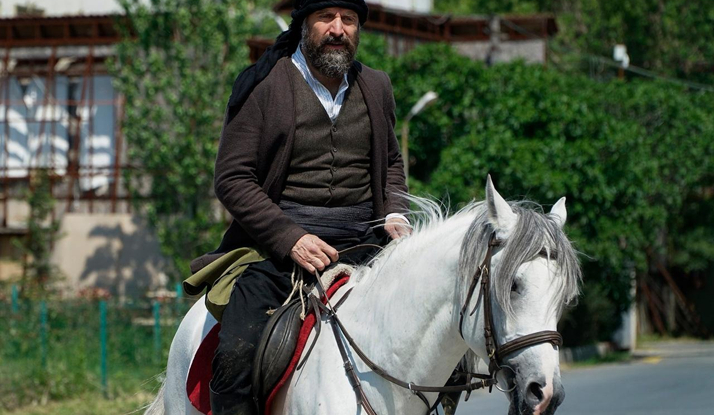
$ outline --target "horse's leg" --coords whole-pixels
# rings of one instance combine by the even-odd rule
[[[182,321],[175,335],[170,348],[163,394],[164,394],[165,415],[201,415],[189,401],[186,390],[186,383],[192,359],[201,343],[213,326],[217,323],[215,319],[206,308],[203,296],[192,307]]]

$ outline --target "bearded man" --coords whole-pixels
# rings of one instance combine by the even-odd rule
[[[229,300],[222,311],[219,344],[214,357],[211,385],[211,407],[214,415],[256,414],[251,391],[251,366],[262,331],[269,317],[267,312],[281,306],[292,290],[291,275],[296,264],[308,272],[307,284],[315,270],[322,270],[339,260],[361,264],[375,252],[358,252],[340,257],[339,251],[360,244],[385,244],[410,233],[406,217],[407,201],[398,194],[407,192],[402,160],[394,132],[394,101],[389,76],[354,61],[361,26],[367,19],[367,7],[364,0],[296,0],[290,27],[260,59],[237,78],[227,109],[215,167],[215,193],[234,219],[217,250],[193,261],[192,270],[196,272],[241,247],[249,247],[259,254],[241,264],[246,268],[232,285]]]

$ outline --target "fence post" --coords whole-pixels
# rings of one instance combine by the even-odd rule
[[[40,304],[40,321],[41,343],[41,365],[43,370],[47,371],[48,339],[48,318],[47,305],[45,300],[42,300]]]
[[[100,306],[100,372],[102,392],[105,398],[108,398],[108,385],[107,362],[107,305],[105,300],[101,300],[99,304]]]
[[[174,305],[174,317],[176,321],[174,326],[179,327],[181,320],[181,313],[182,309],[181,304],[181,300],[183,296],[183,291],[181,282],[175,285],[175,291],[176,295]]]
[[[19,291],[17,285],[12,285],[12,313],[16,315],[19,311]]]
[[[154,357],[156,362],[160,362],[161,358],[161,339],[160,316],[160,302],[155,300],[153,304],[154,326]]]

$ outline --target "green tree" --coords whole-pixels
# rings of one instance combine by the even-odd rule
[[[714,170],[714,123],[708,115],[714,110],[714,101],[710,93],[694,93],[665,82],[600,82],[581,75],[565,74],[553,69],[516,63],[488,67],[460,56],[447,45],[422,45],[409,54],[382,65],[390,68],[400,120],[419,96],[430,89],[439,93],[439,104],[425,110],[411,121],[410,154],[417,157],[410,183],[413,192],[450,199],[455,207],[474,198],[482,198],[485,177],[490,172],[503,194],[515,199],[529,199],[548,204],[564,195],[568,197],[569,222],[566,229],[584,255],[583,262],[586,277],[585,294],[579,314],[569,319],[571,342],[581,343],[608,337],[618,322],[616,316],[629,305],[630,275],[635,272],[643,278],[657,272],[652,256],[658,256],[681,279],[689,273],[709,269],[714,265],[714,236],[705,230],[714,226],[711,213]]]
[[[50,262],[53,244],[60,238],[60,221],[54,217],[53,212],[55,204],[51,189],[52,183],[47,170],[38,170],[32,172],[30,179],[30,188],[26,192],[26,198],[29,208],[29,216],[27,222],[28,233],[25,238],[13,240],[14,245],[23,253],[24,261],[23,272],[20,285],[23,297],[45,297],[51,290],[51,284],[61,277],[61,272]]]
[[[246,40],[253,26],[248,14],[253,8],[252,3],[241,0],[152,0],[148,7],[141,0],[120,0],[127,18],[119,21],[125,39],[117,46],[117,56],[112,66],[117,88],[126,98],[123,132],[128,142],[128,159],[138,167],[130,173],[131,189],[141,209],[157,232],[163,253],[173,260],[175,268],[171,274],[175,279],[188,274],[188,261],[215,248],[226,225],[212,192],[213,166],[226,103],[235,77],[248,64]]]
[[[459,15],[472,14],[478,14],[483,15],[505,13],[532,13],[540,10],[552,2],[547,0],[434,0],[435,9],[440,12]]]
[[[593,69],[583,53],[606,57],[611,57],[614,44],[626,44],[632,64],[671,76],[713,84],[714,80],[711,69],[714,52],[714,3],[706,0],[628,0],[616,1],[590,0],[435,0],[435,8],[444,13],[467,14],[497,14],[542,12],[553,13],[557,19],[559,31],[551,45],[554,58],[562,66],[567,67],[566,63],[575,62],[575,68],[584,66],[589,70]]]

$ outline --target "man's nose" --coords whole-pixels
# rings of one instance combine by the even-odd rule
[[[330,31],[329,29],[330,35],[331,35],[335,37],[339,37],[343,35],[344,33],[344,28],[342,20],[340,16],[336,16],[331,25],[330,26]]]

